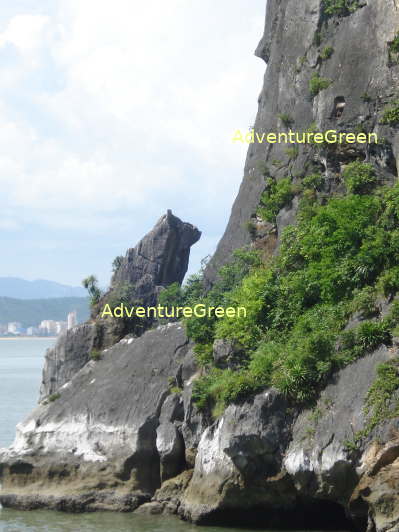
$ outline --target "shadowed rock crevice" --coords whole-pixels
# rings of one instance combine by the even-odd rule
[[[239,510],[232,508],[217,510],[198,522],[197,525],[208,526],[222,526],[243,527],[247,528],[252,527],[256,529],[262,528],[270,530],[290,530],[339,531],[343,530],[353,532],[357,530],[352,520],[347,517],[344,510],[340,505],[327,501],[320,500],[310,501],[304,501],[298,500],[296,504],[292,507],[284,507],[283,503],[280,508],[275,506],[265,507],[253,507],[246,510]],[[362,526],[366,525],[363,520]]]

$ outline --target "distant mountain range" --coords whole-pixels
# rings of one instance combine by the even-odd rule
[[[83,297],[87,297],[87,292],[81,287],[74,287],[47,280],[42,280],[28,281],[20,278],[10,277],[0,277],[0,297],[6,297],[20,299],[37,299],[60,298]]]
[[[77,311],[78,322],[82,322],[89,318],[89,302],[88,298],[54,298],[23,300],[4,297],[0,297],[0,323],[20,322],[22,327],[35,326],[39,325],[42,320],[66,321],[68,313],[74,310]]]

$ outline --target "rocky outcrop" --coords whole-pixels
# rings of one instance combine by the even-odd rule
[[[213,422],[196,409],[191,396],[193,383],[197,375],[192,349],[181,325],[175,322],[147,332],[139,338],[127,338],[103,352],[101,361],[91,361],[60,389],[59,397],[38,407],[20,426],[13,446],[0,454],[2,485],[0,501],[3,505],[29,509],[45,507],[70,511],[105,509],[129,511],[139,507],[140,513],[175,513],[196,523],[255,524],[270,527],[292,526],[347,527],[354,521],[365,531],[367,522],[377,531],[395,530],[397,519],[397,500],[392,490],[397,478],[398,444],[392,443],[392,431],[399,433],[398,419],[391,420],[373,431],[356,450],[348,444],[365,425],[364,401],[379,364],[398,356],[398,349],[383,347],[336,373],[311,410],[294,407],[276,390],[270,389],[239,405],[231,405],[219,419]]]
[[[124,339],[110,349],[103,351],[101,360],[89,362],[67,383],[60,388],[58,396],[40,406],[18,427],[15,442],[0,458],[2,479],[1,503],[6,506],[17,506],[25,508],[48,507],[74,510],[113,509],[130,509],[149,499],[164,479],[177,475],[185,466],[185,452],[181,426],[184,417],[180,395],[170,393],[171,382],[181,382],[181,375],[187,373],[190,344],[180,323],[158,327],[135,339]]]
[[[368,391],[375,378],[377,365],[399,354],[382,346],[377,351],[354,363],[335,375],[312,409],[294,409],[275,390],[267,390],[249,403],[229,407],[220,419],[204,431],[199,443],[193,478],[183,495],[179,511],[184,517],[199,523],[216,522],[228,522],[231,515],[246,522],[256,510],[256,522],[265,526],[293,526],[315,524],[315,514],[324,508],[326,520],[319,520],[320,528],[330,526],[336,518],[335,526],[348,525],[350,518],[365,530],[368,513],[380,515],[378,503],[369,495],[374,491],[363,488],[370,483],[370,475],[362,464],[377,437],[382,447],[389,442],[391,429],[399,427],[399,419],[391,421],[371,434],[355,452],[348,444],[365,425],[364,401]],[[389,457],[387,451],[379,467],[374,466],[374,475],[384,467],[397,467],[398,447],[391,448]],[[385,468],[385,477],[379,478],[380,488],[396,500],[392,513],[398,504],[388,480],[389,474]],[[362,502],[356,506],[353,502],[354,497]]]
[[[45,358],[45,364],[43,370],[40,394],[41,399],[54,393],[65,383],[69,381],[89,360],[90,353],[94,347],[96,335],[95,325],[91,323],[86,323],[77,326],[63,333],[59,336],[55,346],[47,350]]]
[[[120,265],[114,274],[111,285],[111,289],[116,286],[125,283],[134,285],[134,298],[146,305],[154,305],[159,288],[167,286],[175,282],[181,284],[187,271],[191,246],[197,242],[201,235],[200,231],[191,224],[183,222],[169,211],[157,223],[153,229],[133,248],[128,250]]]
[[[399,490],[399,442],[397,431],[394,439],[384,445],[380,443],[374,442],[365,454],[362,465],[365,472],[351,499],[351,510],[355,514],[366,505],[370,508],[368,527],[368,532],[382,531],[387,532],[396,532],[399,527],[399,503],[397,495]]]
[[[160,289],[176,282],[181,283],[187,271],[191,246],[197,242],[201,235],[200,231],[189,223],[185,223],[168,211],[157,223],[153,229],[133,248],[129,249],[114,274],[110,289],[93,309],[94,319],[62,334],[58,339],[55,347],[47,350],[40,394],[40,400],[54,393],[67,382],[89,361],[91,352],[100,350],[111,346],[130,333],[138,336],[151,326],[151,321],[142,319],[139,321],[108,318],[103,320],[100,315],[105,303],[115,300],[120,305],[120,299],[128,297],[132,304],[155,305]],[[129,284],[129,290],[124,289]]]

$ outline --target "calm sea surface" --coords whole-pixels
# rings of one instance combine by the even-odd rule
[[[14,441],[16,424],[23,420],[37,404],[39,393],[44,356],[46,349],[54,344],[55,339],[20,338],[22,339],[0,339],[0,374],[1,378],[0,393],[0,447],[7,447]]]
[[[37,403],[45,350],[54,344],[54,340],[48,339],[18,339],[14,340],[0,340],[0,447],[10,446],[14,438],[16,424],[25,418]],[[199,528],[173,518],[136,516],[131,514],[101,513],[71,515],[55,512],[38,511],[28,512],[22,512],[14,510],[0,509],[0,532],[201,532],[247,532],[243,530],[207,527]]]

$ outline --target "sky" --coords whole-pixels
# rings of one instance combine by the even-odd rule
[[[213,253],[224,230],[243,175],[246,146],[232,142],[234,130],[246,130],[254,123],[265,64],[253,55],[264,26],[265,0],[133,0],[14,0],[0,4],[0,243],[2,250],[0,276],[46,279],[77,286],[88,274],[96,274],[104,287],[109,281],[112,260],[136,244],[169,208],[183,220],[195,224],[202,232],[201,240],[192,248],[189,272],[197,272],[202,258]]]

